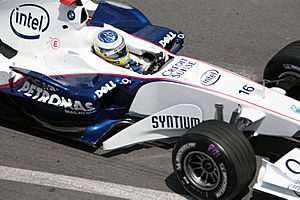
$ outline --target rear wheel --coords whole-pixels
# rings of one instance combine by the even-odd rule
[[[223,122],[213,120],[204,122],[190,130],[178,140],[173,150],[173,156],[172,158],[174,170],[179,180],[185,189],[191,194],[198,199],[208,199],[212,200],[217,199],[232,199],[246,191],[255,174],[256,166],[256,161],[254,152],[247,138],[239,131],[234,127],[224,122]]]
[[[270,60],[265,69],[263,78],[272,81],[269,83],[267,83],[267,86],[272,87],[278,87],[283,89],[286,91],[286,95],[295,99],[300,100],[300,45],[300,41],[296,41],[288,45],[281,50]]]

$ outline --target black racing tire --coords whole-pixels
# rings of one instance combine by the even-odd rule
[[[256,162],[254,150],[246,137],[237,129],[228,123],[214,120],[206,121],[191,129],[178,140],[173,150],[172,159],[173,167],[179,181],[186,190],[193,196],[198,199],[207,200],[229,200],[241,195],[243,192],[248,190],[248,186],[254,177],[256,170]]]
[[[286,95],[295,99],[300,100],[300,44],[300,40],[289,44],[277,53],[268,63],[264,71],[263,78],[267,80],[274,81],[273,83],[267,84],[267,86],[272,87],[278,87],[282,88],[286,90]],[[277,81],[275,80],[284,80],[284,79],[289,81]],[[295,86],[290,87],[291,84]]]

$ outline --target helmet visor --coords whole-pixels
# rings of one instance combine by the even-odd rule
[[[115,59],[117,58],[121,58],[127,55],[127,48],[125,44],[122,45],[116,49],[112,50],[109,50],[101,49],[101,53],[107,58]]]

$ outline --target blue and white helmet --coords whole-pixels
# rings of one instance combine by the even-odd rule
[[[123,66],[127,64],[129,60],[129,53],[128,51],[125,43],[123,37],[114,31],[110,30],[103,30],[105,31],[100,31],[96,36],[94,40],[94,48],[97,55],[98,55],[105,60],[116,65]]]

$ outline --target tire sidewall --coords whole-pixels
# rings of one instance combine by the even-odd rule
[[[300,78],[300,60],[294,57],[290,56],[277,56],[279,57],[274,57],[266,68],[264,74],[264,79],[271,80],[277,80],[285,78],[287,76],[292,76]],[[280,82],[278,82],[274,81],[273,83],[269,84],[268,83],[268,87],[277,87],[282,88],[286,90],[286,95],[299,101],[300,97],[300,96],[298,92],[300,86],[296,86],[292,88],[288,89],[281,87]]]
[[[279,57],[274,57],[268,64],[264,72],[264,79],[273,80],[275,80],[279,78],[280,76],[281,75],[286,72],[294,72],[300,74],[300,60],[294,57],[286,56],[277,56]]]
[[[184,135],[177,143],[174,148],[173,155],[173,162],[174,170],[185,189],[197,198],[208,199],[230,199],[235,193],[235,188],[238,186],[237,181],[237,176],[236,171],[230,157],[228,156],[226,152],[218,143],[207,137],[203,137],[199,135],[189,134],[191,135]],[[218,185],[214,189],[207,191],[197,187],[192,181],[190,181],[185,173],[184,164],[184,159],[189,153],[195,151],[199,151],[207,155],[212,158],[217,165],[220,175],[220,179]]]

